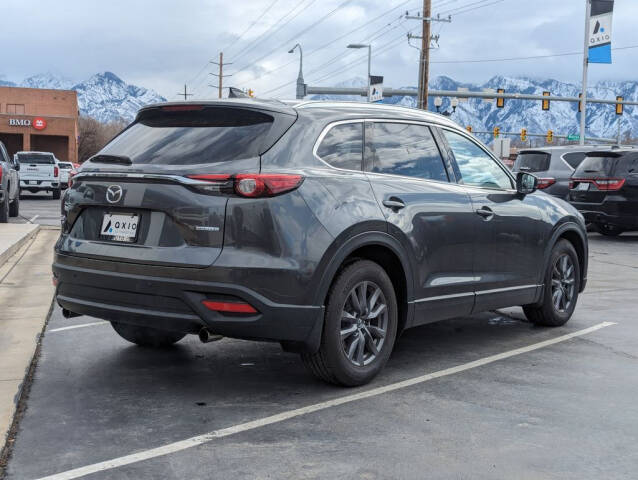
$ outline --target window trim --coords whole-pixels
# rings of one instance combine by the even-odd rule
[[[427,181],[450,185],[459,185],[454,171],[449,163],[448,155],[444,153],[443,144],[437,129],[442,127],[440,124],[430,122],[422,120],[414,120],[372,117],[370,118],[356,118],[334,121],[327,124],[322,130],[313,146],[312,152],[314,157],[329,168],[338,171],[371,175],[377,175],[390,176],[393,178],[404,178],[412,180]],[[396,123],[411,124],[425,126],[429,128],[438,150],[444,167],[448,176],[448,182],[436,180],[413,177],[387,173],[374,172],[365,170],[365,123],[373,123],[375,122]],[[363,146],[362,165],[360,170],[343,169],[332,165],[321,158],[317,153],[320,144],[331,129],[336,126],[349,123],[363,123],[363,132],[362,136]]]
[[[486,149],[471,136],[461,129],[456,129],[445,126],[438,126],[442,130],[447,130],[460,136],[466,139],[475,145],[497,164],[510,180],[512,187],[508,189],[489,187],[460,183],[458,178],[456,178],[456,183],[463,186],[482,189],[491,191],[510,192],[517,192],[516,187],[516,180],[512,173],[503,165],[493,153]],[[456,165],[456,168],[460,170],[452,149],[444,135],[442,135],[448,150],[448,152],[451,156],[450,161]]]

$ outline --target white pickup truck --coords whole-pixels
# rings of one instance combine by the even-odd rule
[[[35,193],[42,191],[52,192],[53,199],[60,199],[61,190],[60,179],[60,169],[57,165],[58,161],[52,153],[48,152],[21,151],[14,154],[14,160],[18,161],[20,165],[20,189]]]

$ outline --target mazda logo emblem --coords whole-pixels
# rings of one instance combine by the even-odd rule
[[[120,201],[122,197],[123,190],[122,189],[119,185],[112,185],[107,188],[106,195],[106,200],[110,203],[116,203]]]

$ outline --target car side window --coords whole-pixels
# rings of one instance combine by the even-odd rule
[[[476,143],[457,133],[443,129],[442,130],[456,161],[460,175],[459,183],[489,188],[504,189],[512,189],[513,185],[511,179],[501,167],[480,147]]]
[[[435,141],[430,128],[424,125],[386,122],[369,122],[366,131],[366,169],[376,173],[392,174],[448,182],[448,176],[442,158]]]
[[[319,157],[326,162],[334,167],[343,169],[354,170],[362,170],[363,148],[363,122],[356,123],[347,123],[334,126],[327,133],[322,140],[316,152]]]

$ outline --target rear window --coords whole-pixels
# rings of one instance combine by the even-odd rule
[[[72,169],[73,167],[74,166],[70,163],[68,163],[58,162],[58,166],[62,169]]]
[[[17,154],[18,161],[21,163],[38,164],[55,164],[55,161],[53,155],[39,154]]]
[[[583,176],[585,177],[590,176],[604,176],[606,177],[612,175],[619,156],[609,156],[605,155],[601,156],[590,156],[588,155],[577,168],[573,175],[574,177]]]
[[[517,156],[513,170],[529,172],[537,172],[549,170],[551,154],[543,152],[522,152]]]
[[[267,146],[268,135],[274,120],[272,116],[262,112],[248,109],[221,107],[212,107],[198,108],[184,111],[175,106],[154,109],[143,111],[133,124],[108,144],[100,153],[106,155],[128,156],[134,164],[159,164],[188,165],[225,162],[259,156]]]
[[[563,160],[570,166],[575,170],[585,158],[585,152],[570,152],[572,153],[567,153],[562,156]]]

